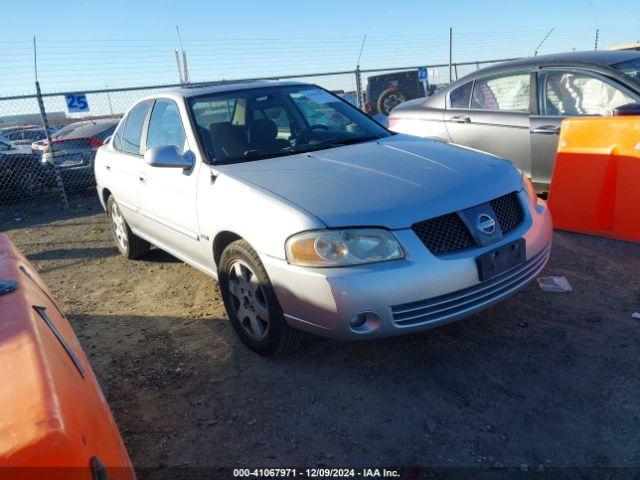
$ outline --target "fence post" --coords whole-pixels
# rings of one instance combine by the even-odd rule
[[[453,80],[452,75],[453,50],[452,39],[452,29],[450,26],[449,31],[449,84],[451,84]]]
[[[48,147],[53,155],[53,148],[46,111],[44,105],[41,93],[39,82],[36,80],[35,84],[38,104],[44,129]],[[53,167],[58,187],[61,193],[61,198],[65,209],[69,209],[69,205],[64,186],[58,167],[54,158]]]
[[[361,74],[359,65],[357,65],[355,72],[356,91],[358,104],[358,106],[362,111],[364,108],[364,102],[362,89]]]

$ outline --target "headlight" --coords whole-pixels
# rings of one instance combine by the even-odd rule
[[[534,187],[532,183],[525,173],[522,173],[522,181],[527,194],[533,206],[537,205],[537,202],[538,198]]]
[[[286,253],[288,262],[296,265],[312,267],[328,267],[354,265],[399,259],[404,257],[403,249],[392,233],[387,230],[364,228],[362,229],[328,230],[309,231],[297,234],[289,238],[286,243]]]

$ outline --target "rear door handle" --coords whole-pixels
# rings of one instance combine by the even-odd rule
[[[456,115],[449,118],[449,121],[457,123],[470,123],[471,121],[471,119],[467,116],[460,115]]]
[[[106,170],[109,171],[111,170],[111,166],[109,165],[105,165]]]
[[[533,128],[530,133],[541,134],[558,134],[560,131],[560,126],[554,125],[541,125],[541,126]]]

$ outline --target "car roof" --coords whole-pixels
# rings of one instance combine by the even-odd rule
[[[611,65],[629,60],[640,58],[640,52],[636,51],[582,51],[580,52],[570,52],[529,57],[500,63],[486,67],[460,78],[456,83],[466,79],[470,79],[492,73],[498,73],[516,68],[527,68],[539,66],[586,66],[607,67]]]
[[[228,92],[242,90],[249,90],[261,88],[267,88],[283,86],[315,86],[303,82],[269,81],[253,81],[249,82],[228,82],[216,84],[211,84],[203,85],[195,84],[188,86],[167,90],[150,95],[144,99],[151,99],[164,96],[174,96],[187,98],[210,94]]]
[[[84,136],[88,136],[101,131],[113,125],[114,127],[119,121],[119,119],[101,119],[76,122],[67,125],[54,133],[52,137],[57,138],[62,137],[72,132],[75,135]]]

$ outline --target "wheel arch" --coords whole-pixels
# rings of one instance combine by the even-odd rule
[[[243,239],[244,238],[236,233],[231,231],[226,230],[218,233],[215,237],[213,241],[213,250],[214,262],[217,269],[221,257],[223,252],[228,245],[235,241]]]
[[[111,191],[107,188],[103,188],[100,197],[101,200],[104,208],[107,209],[108,200],[111,195],[112,197],[112,195]]]

